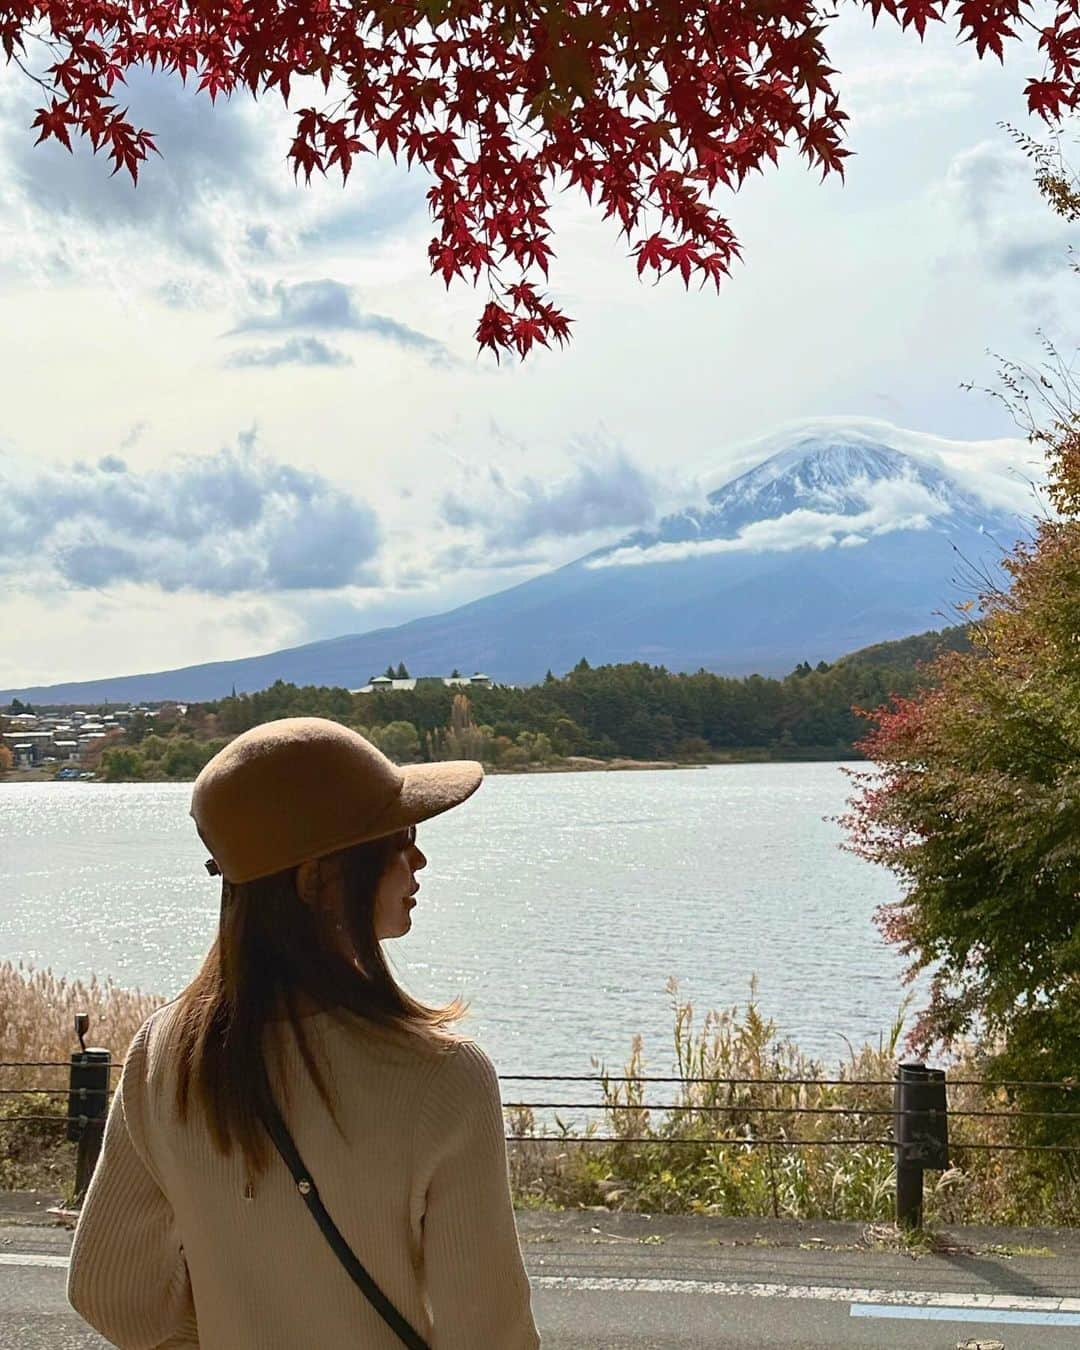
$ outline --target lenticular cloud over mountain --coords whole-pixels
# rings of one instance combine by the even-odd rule
[[[657,528],[593,555],[585,564],[591,569],[669,563],[728,553],[784,553],[803,549],[856,548],[881,535],[902,531],[983,532],[992,524],[1012,541],[1017,515],[1035,509],[1030,487],[1014,465],[1021,455],[1020,443],[996,442],[980,447],[906,431],[870,419],[817,419],[785,429],[746,448],[749,456],[765,455],[758,463],[709,493],[704,507],[691,507],[664,519]],[[986,452],[986,462],[976,469],[972,457],[979,447]]]
[[[948,625],[991,583],[1008,584],[1000,564],[1040,507],[1027,481],[1034,452],[1024,441],[973,443],[947,441],[864,419],[835,418],[797,424],[740,451],[738,472],[699,501],[574,562],[447,612],[372,632],[342,636],[243,660],[41,689],[0,691],[42,701],[207,698],[264,688],[276,680],[357,688],[386,663],[404,661],[414,674],[445,674],[454,669],[482,671],[498,681],[523,684],[541,680],[546,670],[565,672],[584,656],[592,664],[643,661],[675,671],[709,670],[732,675],[788,673],[801,662],[831,661],[862,647]]]

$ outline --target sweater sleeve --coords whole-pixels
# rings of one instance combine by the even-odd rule
[[[187,1267],[171,1207],[154,1174],[143,1137],[147,1022],[133,1041],[108,1115],[101,1155],[86,1194],[74,1237],[67,1286],[68,1301],[83,1318],[121,1350],[174,1350],[198,1346],[198,1333]]]
[[[449,1051],[430,1082],[417,1125],[418,1161],[426,1165],[422,1236],[424,1277],[433,1325],[432,1350],[476,1350],[480,1346],[511,1350],[534,1350],[540,1343],[531,1308],[531,1295],[516,1229],[509,1184],[503,1117],[497,1077],[491,1062],[476,1045],[464,1041]]]

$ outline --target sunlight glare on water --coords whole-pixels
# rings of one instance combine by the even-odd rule
[[[837,764],[760,764],[687,770],[491,776],[469,804],[421,826],[418,838],[429,859],[409,937],[387,946],[399,975],[414,994],[436,1002],[461,993],[473,1006],[467,1027],[503,1071],[588,1073],[592,1054],[616,1069],[641,1031],[651,1072],[671,1071],[671,1017],[664,985],[674,975],[698,1011],[744,1001],[756,971],[762,1009],[805,1048],[834,1062],[846,1056],[845,1036],[859,1042],[888,1028],[902,999],[901,964],[871,924],[874,909],[898,893],[891,876],[840,851],[841,829],[825,818],[841,812],[851,787]],[[0,784],[0,843],[6,898],[0,917],[0,959],[23,960],[71,977],[111,976],[119,983],[173,996],[192,977],[213,936],[220,886],[202,867],[206,855],[188,815],[190,784]]]

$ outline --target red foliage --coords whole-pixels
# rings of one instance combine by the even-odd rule
[[[568,341],[570,319],[533,289],[551,257],[550,200],[558,185],[578,185],[627,236],[639,270],[718,285],[740,253],[728,224],[709,199],[717,187],[735,188],[791,143],[824,175],[844,171],[843,124],[822,39],[828,23],[811,0],[277,0],[0,0],[0,48],[23,67],[31,51],[50,50],[55,60],[38,78],[50,96],[33,125],[69,148],[72,128],[137,180],[139,166],[156,147],[151,134],[132,125],[112,94],[129,69],[144,66],[193,76],[212,99],[240,88],[289,100],[292,80],[315,76],[336,100],[330,112],[301,108],[289,154],[297,177],[336,168],[346,179],[356,155],[385,151],[427,168],[435,180],[428,197],[437,230],[429,249],[431,268],[445,279],[485,276],[489,295],[475,336],[495,352]],[[1056,16],[1042,29],[1027,18],[1025,0],[863,0],[876,19],[883,12],[920,35],[953,13],[961,38],[1002,59],[1005,40],[1036,31],[1047,69],[1025,89],[1031,110],[1051,121],[1079,106],[1080,20],[1076,0],[1058,0]]]

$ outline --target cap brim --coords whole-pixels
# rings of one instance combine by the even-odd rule
[[[422,822],[447,811],[467,800],[479,788],[484,776],[483,766],[478,762],[462,760],[399,766],[404,779],[401,791],[390,811],[379,820],[380,834],[393,832],[397,829]]]

